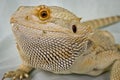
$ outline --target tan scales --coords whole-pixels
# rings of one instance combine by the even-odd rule
[[[8,78],[12,78],[13,80],[20,79],[28,78],[29,77],[29,73],[33,70],[33,68],[41,69],[52,72],[58,74],[69,74],[73,73],[80,74],[85,74],[95,76],[99,75],[104,72],[110,70],[111,70],[111,73],[110,80],[120,80],[120,48],[119,44],[116,44],[113,37],[108,31],[101,30],[97,29],[120,21],[120,16],[115,16],[104,18],[93,20],[88,21],[84,22],[80,22],[81,18],[79,18],[75,15],[69,11],[63,8],[55,6],[49,6],[41,5],[39,6],[21,6],[11,17],[12,30],[15,36],[17,44],[17,48],[18,50],[23,63],[22,63],[16,71],[11,71],[4,74],[3,79]]]

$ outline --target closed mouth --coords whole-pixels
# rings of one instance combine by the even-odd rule
[[[31,27],[33,26],[27,26],[22,24],[16,23],[11,23],[12,27],[17,29],[21,28],[25,28],[38,31],[47,32],[54,32],[58,33],[65,34],[71,33],[71,31],[67,29],[64,28],[64,30],[62,26],[62,28],[60,27],[56,27],[42,26],[41,28],[41,25],[39,29],[39,27],[33,27],[35,26]]]
[[[62,34],[67,35],[68,33],[69,32],[65,31],[64,32],[60,30],[56,31],[55,30],[43,29],[35,28],[27,26],[17,23],[11,23],[13,31],[18,32],[16,31],[23,32],[23,31],[26,32],[24,31],[28,32],[30,30],[34,31],[32,32],[37,32],[42,34],[44,33],[48,34],[47,33],[49,34],[52,33],[57,34],[55,33],[60,34]]]

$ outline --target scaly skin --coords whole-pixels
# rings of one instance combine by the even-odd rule
[[[21,58],[23,62],[16,71],[11,71],[5,74],[3,78],[3,80],[6,78],[12,78],[13,80],[20,79],[28,78],[29,76],[30,71],[32,71],[34,67],[35,68],[41,69],[52,72],[58,74],[69,74],[73,73],[80,74],[85,74],[95,76],[99,75],[104,72],[110,70],[111,70],[111,77],[110,75],[111,80],[120,80],[120,48],[119,44],[115,44],[114,38],[113,37],[109,32],[101,30],[95,29],[112,23],[114,23],[120,21],[120,17],[118,16],[98,20],[98,21],[94,20],[81,23],[80,22],[81,18],[79,18],[75,15],[69,11],[60,7],[54,6],[46,6],[42,5],[40,6],[23,6],[18,9],[11,17],[11,19],[12,29],[16,39],[17,44],[17,48],[19,52]]]
[[[105,27],[109,25],[113,24],[120,21],[120,16],[113,16],[104,18],[98,19],[90,20],[80,23],[84,25],[89,25],[93,28],[100,28]]]

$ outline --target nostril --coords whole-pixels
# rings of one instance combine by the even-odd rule
[[[13,17],[10,19],[10,23],[14,23],[17,22]]]

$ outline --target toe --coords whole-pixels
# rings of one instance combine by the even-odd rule
[[[3,80],[5,80],[5,78],[12,78],[12,80],[18,80],[16,79],[21,80],[28,78],[29,76],[26,72],[17,70],[16,71],[12,71],[5,73],[2,79]]]

